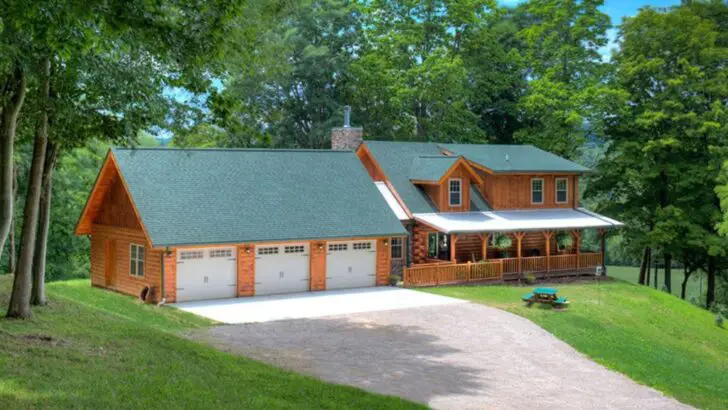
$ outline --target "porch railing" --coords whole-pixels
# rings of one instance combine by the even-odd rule
[[[471,263],[454,263],[446,261],[436,263],[416,264],[404,269],[404,283],[405,287],[430,286],[477,281],[501,280],[505,274],[532,273],[543,273],[572,271],[579,272],[596,267],[602,263],[602,253],[582,253],[580,254],[554,255],[549,257],[544,256],[528,257],[518,258],[503,258]]]
[[[404,287],[431,286],[465,282],[491,280],[500,280],[502,277],[504,264],[499,260],[493,260],[473,263],[451,264],[430,264],[414,265],[404,269]]]

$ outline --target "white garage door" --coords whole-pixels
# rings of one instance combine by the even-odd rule
[[[375,286],[376,282],[376,241],[349,241],[345,242],[329,242],[327,255],[326,259],[327,289],[337,289],[363,287]]]
[[[255,295],[263,295],[300,292],[305,292],[309,290],[309,244],[301,243],[299,244],[273,245],[260,245],[256,247],[255,276]]]
[[[231,248],[180,249],[177,253],[176,290],[177,295],[176,299],[180,302],[185,301],[237,297],[237,277],[235,249]]]

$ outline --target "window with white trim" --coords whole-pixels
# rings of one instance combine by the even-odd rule
[[[232,250],[230,249],[214,249],[210,250],[210,257],[213,258],[228,258],[232,257]]]
[[[180,254],[180,260],[182,260],[203,259],[204,255],[204,251],[202,250],[197,250],[193,251],[181,251]]]
[[[531,204],[541,204],[544,202],[544,198],[543,194],[544,190],[544,178],[532,178],[531,181]]]
[[[329,244],[328,246],[328,250],[331,251],[345,251],[348,249],[348,245],[346,244]]]
[[[568,200],[568,178],[555,178],[555,203],[566,203]]]
[[[277,247],[262,247],[258,248],[258,255],[269,255],[278,254],[279,252],[279,248]]]
[[[394,259],[401,259],[403,255],[403,242],[402,238],[390,238],[391,258]]]
[[[304,246],[302,245],[293,245],[289,246],[285,246],[284,249],[284,253],[290,254],[293,253],[303,253],[304,251]]]
[[[130,275],[140,277],[144,277],[145,268],[144,264],[145,256],[145,250],[144,246],[135,244],[130,244]]]
[[[462,183],[461,179],[449,179],[449,206],[461,206],[462,200]]]

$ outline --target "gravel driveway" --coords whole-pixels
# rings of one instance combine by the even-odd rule
[[[399,396],[437,408],[448,409],[498,408],[503,409],[548,408],[644,408],[663,409],[687,407],[655,390],[638,384],[593,362],[530,321],[506,312],[479,304],[463,303],[454,305],[421,307],[401,310],[360,313],[320,318],[221,326],[191,335],[223,349],[332,382],[351,385],[375,392]]]

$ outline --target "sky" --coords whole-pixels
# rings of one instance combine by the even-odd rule
[[[680,4],[680,0],[605,0],[602,11],[609,15],[613,26],[617,26],[622,23],[622,18],[636,15],[640,8],[647,6],[655,7],[655,8],[672,6]],[[610,40],[610,44],[601,51],[604,58],[608,60],[611,53],[611,49],[615,47],[615,42],[617,34],[617,29],[613,28],[608,31],[608,36]],[[525,0],[499,0],[499,4],[507,6],[515,6]]]

